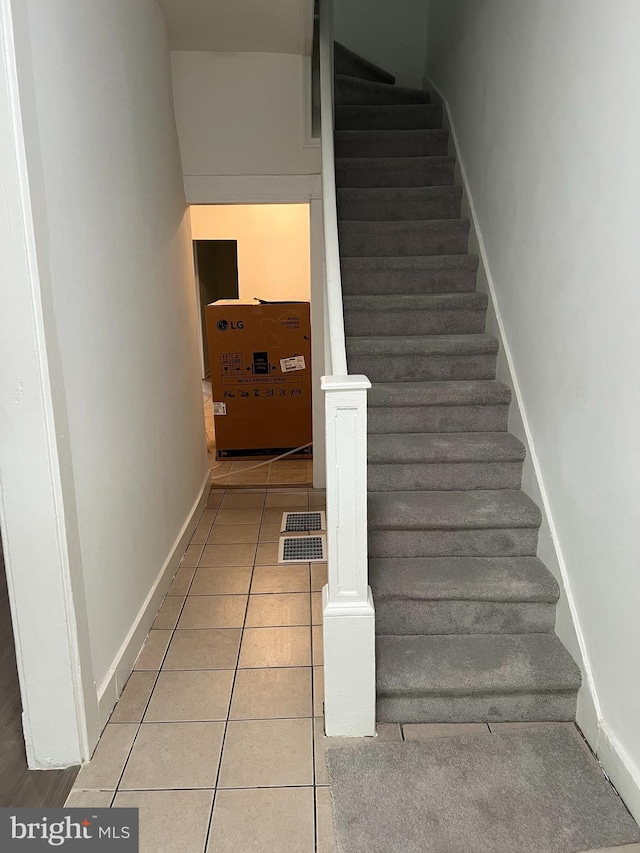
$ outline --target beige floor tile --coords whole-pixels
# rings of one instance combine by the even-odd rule
[[[223,498],[223,492],[212,489],[210,493],[206,504],[207,508],[218,508],[220,505]],[[219,473],[228,472],[230,469],[230,464],[227,468],[227,463],[218,463],[215,473]]]
[[[311,589],[314,591],[321,591],[328,581],[327,563],[313,563],[311,566]]]
[[[206,545],[200,563],[200,567],[222,567],[245,566],[253,566],[256,549],[256,544],[232,544],[228,545]]]
[[[252,471],[243,472],[232,472],[228,477],[226,481],[226,486],[255,485],[267,485],[269,482],[269,472],[267,467],[263,467]]]
[[[120,785],[120,790],[151,789],[214,788],[216,780],[221,747],[225,724],[221,722],[190,722],[186,723],[143,723],[133,748]]]
[[[310,579],[309,564],[292,564],[268,566],[259,566],[254,569],[251,590],[251,594],[268,593],[295,592],[309,592],[310,586]]]
[[[110,808],[114,795],[113,791],[72,790],[69,794],[65,803],[65,808]]]
[[[274,461],[271,464],[271,469],[277,471],[302,471],[306,472],[308,468],[308,462],[303,459],[288,458],[280,460]]]
[[[489,722],[488,726],[492,733],[497,733],[532,728],[560,727],[565,728],[577,734],[579,734],[574,722],[546,722],[534,721],[532,722]]]
[[[326,505],[326,492],[323,490],[309,490],[308,494],[309,506],[315,508],[324,509]]]
[[[313,592],[311,596],[312,624],[315,625],[322,625],[322,592]]]
[[[308,785],[313,784],[312,750],[312,720],[308,718],[247,721],[232,721],[228,722],[218,788],[262,787]]]
[[[236,677],[231,708],[230,720],[308,717],[312,715],[311,688],[311,668],[297,667],[295,668],[276,668],[239,670]]]
[[[230,495],[237,494],[246,495],[248,494],[261,495],[264,497],[266,494],[266,487],[261,487],[251,488],[246,486],[238,488],[231,487],[225,490],[225,494]]]
[[[406,740],[426,740],[436,738],[470,734],[489,734],[489,729],[486,723],[446,723],[424,724],[406,724],[402,726],[405,741]]]
[[[263,512],[262,519],[262,524],[281,524],[282,520],[283,514],[287,512],[296,512],[305,511],[306,508],[298,505],[291,505],[290,504],[280,507],[266,507]]]
[[[279,594],[250,595],[245,627],[268,627],[310,625],[310,596],[306,593],[277,593]]]
[[[293,471],[289,472],[281,471],[270,471],[268,481],[270,485],[306,485],[310,484],[310,479],[308,471]]]
[[[172,630],[151,630],[138,657],[134,666],[134,670],[143,670],[156,671],[160,669],[164,656],[172,636]]]
[[[221,504],[221,510],[244,508],[263,508],[265,501],[265,497],[264,493],[237,493],[235,494],[225,494]]]
[[[203,568],[197,569],[190,591],[190,596],[211,595],[245,594],[249,592],[252,574],[252,567]]]
[[[141,721],[155,683],[157,676],[156,672],[134,671],[130,676],[110,718],[110,723],[137,723]]]
[[[377,738],[355,738],[325,737],[324,732],[324,719],[321,717],[314,720],[315,752],[315,776],[317,785],[328,785],[329,783],[326,761],[326,750],[334,747],[357,747],[364,748],[383,742],[402,741],[401,725],[393,723],[377,723]]]
[[[257,548],[255,558],[255,565],[273,565],[278,563],[278,542],[273,543],[263,543],[258,545]]]
[[[231,524],[215,523],[211,529],[207,544],[253,544],[257,542],[260,530],[260,524]]]
[[[262,508],[233,508],[227,509],[221,508],[216,518],[216,524],[260,524],[263,512]]]
[[[300,507],[308,507],[307,491],[303,489],[287,491],[271,491],[266,494],[265,508],[297,508],[299,512]],[[295,512],[295,509],[290,510]]]
[[[90,762],[82,767],[74,783],[74,790],[82,789],[103,790],[115,790],[132,747],[138,728],[136,724],[108,724],[105,728],[92,758]]]
[[[162,604],[154,621],[153,626],[154,629],[167,629],[171,630],[175,628],[183,605],[185,600],[185,596],[176,596],[172,595],[166,597]]]
[[[324,662],[323,653],[323,635],[322,626],[312,626],[312,644],[313,666],[322,666]]]
[[[188,591],[196,571],[195,567],[189,567],[181,566],[177,571],[169,588],[167,595],[172,596],[182,596],[186,595]]]
[[[276,524],[271,523],[267,524],[263,524],[260,529],[259,536],[259,543],[270,542],[278,542],[281,532],[281,524],[277,523]]]
[[[193,567],[197,566],[199,560],[203,549],[203,545],[190,545],[187,546],[184,556],[183,555],[180,566]]]
[[[217,792],[207,853],[314,853],[313,812],[313,789],[309,787],[294,788],[269,788],[242,790],[223,790]]]
[[[331,793],[329,787],[321,787],[316,789],[316,816],[317,838],[317,853],[337,853],[337,848],[334,825]]]
[[[274,628],[248,628],[244,630],[239,662],[239,668],[285,667],[292,666],[309,666],[311,662],[310,649],[310,632],[308,627],[278,627]]]
[[[247,597],[240,595],[222,595],[220,596],[189,596],[184,607],[178,626],[181,629],[222,628],[239,628],[243,626],[246,608]]]
[[[213,799],[213,790],[174,790],[170,791],[141,791],[119,792],[114,800],[114,808],[138,808],[140,829],[140,853],[203,853],[206,841]]]
[[[145,716],[145,722],[211,721],[226,720],[234,677],[234,670],[213,670],[211,671],[166,671],[160,673]]]
[[[206,542],[210,531],[211,525],[209,524],[198,524],[190,541],[190,544],[195,545],[204,545]]]
[[[164,665],[163,670],[233,669],[236,665],[241,629],[213,629],[183,630],[177,629],[171,642]]]
[[[206,508],[203,512],[199,520],[199,525],[206,525],[210,527],[214,522],[217,514],[218,508]]]
[[[314,716],[323,716],[324,712],[324,668],[321,666],[313,666],[313,694]]]
[[[225,488],[229,475],[228,473],[223,473],[215,469],[215,472],[212,468],[212,475],[210,481],[213,489],[219,491],[224,492]]]

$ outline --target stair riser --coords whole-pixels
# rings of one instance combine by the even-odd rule
[[[376,718],[380,722],[415,723],[426,723],[449,722],[453,723],[474,722],[498,722],[569,721],[575,719],[577,691],[551,691],[550,692],[454,696],[411,696],[407,697],[391,696],[377,696]]]
[[[356,81],[349,81],[337,80],[335,84],[334,95],[336,105],[385,105],[408,104],[429,104],[429,92],[416,90],[407,90],[393,86],[383,88],[371,87],[366,84],[360,84]]]
[[[364,108],[356,106],[335,106],[335,125],[337,130],[438,129],[442,127],[442,109],[440,105],[425,104],[421,105],[369,108]]]
[[[348,270],[343,268],[342,273],[343,291],[345,295],[379,295],[445,293],[474,292],[476,285],[476,270],[469,269],[459,270],[445,270],[432,273],[416,270],[383,269],[379,270]]]
[[[345,187],[361,188],[374,187],[410,187],[443,186],[453,186],[454,176],[454,167],[453,163],[426,165],[410,169],[390,164],[380,168],[374,168],[365,160],[352,165],[353,160],[346,163],[336,160],[336,187]]]
[[[356,56],[341,49],[336,44],[335,55],[335,65],[334,70],[336,74],[342,74],[370,81],[390,84],[394,83],[395,78],[389,73],[377,68],[373,65],[360,59]]]
[[[453,356],[429,356],[409,355],[405,356],[387,355],[380,357],[366,355],[360,356],[354,355],[348,357],[349,373],[365,375],[373,382],[434,381],[495,379],[496,356],[491,354],[485,355]]]
[[[415,133],[410,136],[399,132],[395,137],[393,131],[375,138],[367,138],[371,131],[363,132],[359,135],[341,136],[338,131],[335,142],[335,156],[360,158],[375,157],[409,157],[446,156],[448,152],[448,135],[446,131],[436,130]]]
[[[500,529],[425,530],[390,530],[370,529],[368,538],[369,542],[369,557],[426,557],[449,556],[535,556],[537,549],[538,530],[534,528],[504,528]]]
[[[411,635],[480,634],[508,634],[553,633],[556,615],[555,603],[525,602],[445,601],[380,600],[373,589],[376,613],[376,634]]]
[[[521,485],[522,471],[522,462],[485,462],[481,463],[381,464],[369,464],[368,469],[368,491],[439,491],[464,490],[519,489]]]
[[[484,332],[486,310],[451,310],[404,312],[365,312],[345,311],[345,326],[346,334],[353,337],[364,336],[433,335],[444,334],[476,334]]]
[[[341,223],[339,229],[340,252],[343,257],[413,256],[457,254],[464,254],[468,247],[468,222],[464,220],[451,220],[444,223],[417,223],[412,227],[408,226],[393,228],[373,223]]]
[[[342,200],[338,197],[338,215],[340,220],[347,221],[399,221],[441,219],[459,219],[461,210],[461,202],[458,188],[454,188],[457,192],[429,198],[412,198],[393,200],[369,200],[365,199],[351,200]]]
[[[447,432],[492,432],[507,431],[508,405],[502,406],[453,406],[397,407],[376,407],[368,409],[368,433],[375,434],[417,433],[432,432],[438,433]]]

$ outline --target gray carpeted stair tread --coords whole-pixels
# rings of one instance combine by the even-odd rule
[[[368,407],[419,407],[428,405],[435,406],[461,406],[502,405],[509,404],[511,397],[511,391],[505,384],[496,380],[480,380],[476,381],[428,382],[374,383],[368,394]]]
[[[448,152],[449,131],[442,129],[407,129],[339,130],[335,132],[335,157],[404,157],[445,156]]]
[[[556,603],[559,597],[558,583],[541,561],[536,557],[448,557],[424,558],[373,558],[369,560],[369,578],[377,607],[382,602],[390,600],[423,601],[467,601]]]
[[[476,277],[479,261],[477,255],[464,254],[460,255],[439,255],[395,257],[369,257],[341,258],[342,284],[344,294],[360,294],[419,293],[470,292],[475,290]]]
[[[525,446],[510,433],[502,432],[492,433],[432,433],[369,435],[368,440],[368,464],[400,464],[407,465],[425,463],[498,462],[521,461],[525,458]]]
[[[475,635],[451,635],[411,636],[384,635],[377,638],[376,647],[377,671],[377,688],[379,696],[472,696],[478,694],[543,693],[547,691],[577,691],[581,683],[580,670],[557,637],[549,634],[507,635]]]
[[[336,183],[337,188],[384,187],[412,187],[453,185],[456,159],[444,156],[428,156],[426,157],[355,157],[335,159]]]
[[[396,355],[406,356],[415,355],[438,356],[475,355],[495,355],[498,350],[498,340],[486,334],[470,335],[394,336],[376,336],[347,338],[347,347],[349,354],[377,356]]]
[[[404,87],[378,82],[341,74],[335,74],[334,98],[336,105],[371,104],[382,105],[405,104],[429,104],[430,96],[428,91]]]
[[[396,81],[393,75],[352,51],[340,43],[335,42],[335,73],[342,74],[388,84],[392,84]]]
[[[485,311],[489,299],[485,293],[462,293],[460,294],[429,294],[419,295],[415,294],[350,296],[344,296],[344,309],[350,311],[364,312],[409,311],[429,311],[472,310]]]
[[[370,530],[423,531],[483,530],[539,528],[541,521],[541,510],[524,492],[517,490],[479,490],[475,491],[415,491],[373,492],[368,495],[368,517]]]
[[[448,219],[459,219],[461,214],[462,187],[445,185],[443,186],[413,187],[394,188],[389,187],[340,188],[337,192],[338,214],[340,220],[372,221]]]
[[[470,222],[466,219],[400,221],[338,221],[340,249],[342,257],[359,256],[370,257],[378,254],[384,256],[392,255],[465,254],[468,249]]]
[[[442,127],[442,105],[436,104],[356,105],[335,105],[335,126],[337,130],[398,129],[436,129]]]

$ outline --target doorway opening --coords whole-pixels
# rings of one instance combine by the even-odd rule
[[[312,457],[311,342],[310,305],[311,279],[309,203],[301,204],[253,204],[193,205],[190,209],[196,278],[196,293],[200,315],[201,365],[208,454],[214,488],[309,487],[313,482]]]

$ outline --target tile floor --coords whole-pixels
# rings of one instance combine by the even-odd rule
[[[326,581],[326,564],[277,565],[276,549],[281,512],[324,507],[324,494],[300,488],[294,491],[250,490],[212,490],[202,517],[123,693],[102,736],[92,761],[81,769],[66,804],[71,807],[136,807],[140,809],[141,853],[336,853],[325,753],[330,746],[358,745],[364,741],[326,738],[323,733],[323,693],[321,589]],[[528,724],[382,724],[378,724],[378,741],[425,739],[465,733],[488,733]],[[617,848],[617,852],[638,853],[640,844]],[[574,724],[557,723],[569,727],[581,738]]]
[[[321,587],[326,583],[326,564],[277,565],[277,543],[282,512],[324,507],[324,493],[307,490],[213,490],[132,674],[104,732],[92,761],[81,770],[66,805],[140,807],[142,853],[251,853],[258,850],[273,853],[330,853],[335,850],[329,793],[323,756],[322,701]]]

